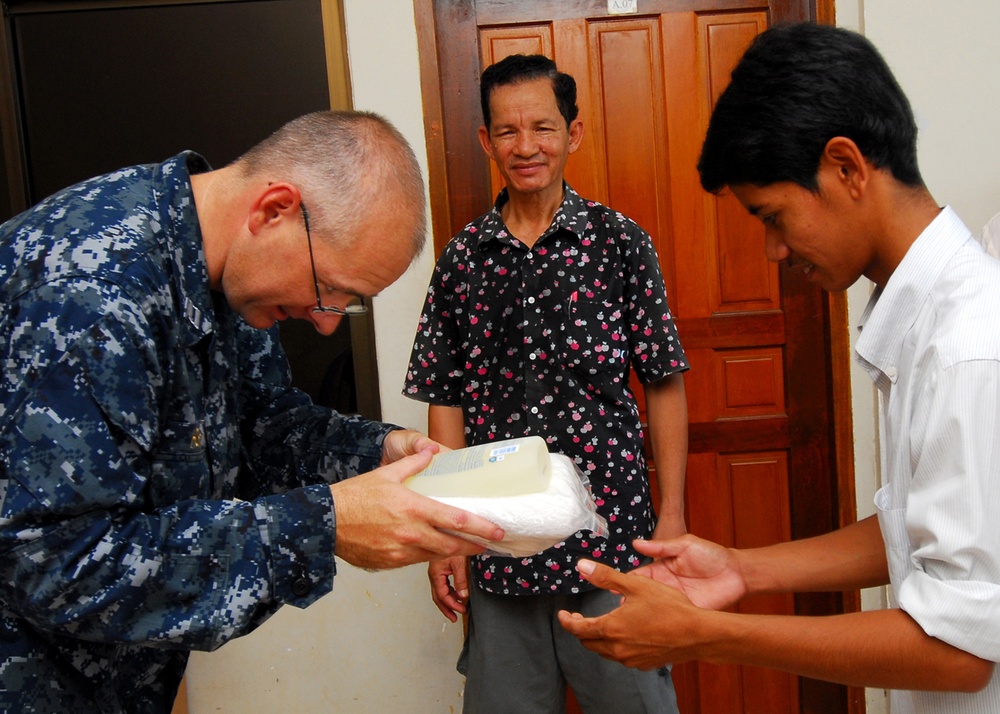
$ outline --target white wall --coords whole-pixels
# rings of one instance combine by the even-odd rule
[[[460,711],[462,680],[453,670],[461,639],[460,626],[448,624],[429,602],[423,567],[372,575],[343,564],[333,593],[305,612],[287,607],[254,634],[209,655],[195,654],[188,672],[191,712],[384,712],[430,713]],[[842,0],[837,3],[838,24],[865,32],[882,50],[912,102],[920,125],[920,161],[924,176],[938,202],[952,204],[975,232],[1000,208],[1000,140],[996,127],[1000,109],[1000,43],[993,37],[1000,26],[1000,4],[990,0]],[[423,160],[425,154],[415,32],[411,0],[344,0],[355,107],[382,112],[402,130]],[[409,348],[433,259],[429,249],[400,281],[376,300],[375,323],[384,419],[423,429],[425,409],[399,395]],[[874,393],[865,374],[853,373],[856,466],[859,515],[869,515],[878,476],[877,428]],[[864,280],[849,291],[850,318],[856,323],[870,289]],[[870,691],[870,713],[886,711],[881,692]],[[865,592],[865,607],[882,604],[880,592]]]
[[[880,48],[911,101],[920,127],[919,156],[923,175],[931,191],[941,204],[950,203],[976,234],[991,216],[1000,211],[1000,136],[998,130],[1000,67],[1000,4],[992,0],[963,0],[959,2],[937,2],[930,0],[865,0],[865,32]]]

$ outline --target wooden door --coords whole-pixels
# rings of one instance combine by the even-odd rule
[[[829,336],[839,317],[821,290],[764,259],[762,226],[730,196],[710,196],[700,188],[696,165],[709,115],[734,66],[751,40],[771,23],[811,19],[808,0],[639,0],[641,14],[611,15],[608,2],[551,0],[416,0],[418,24],[422,29],[421,54],[437,250],[469,220],[487,210],[502,183],[476,142],[476,129],[482,122],[478,101],[478,75],[482,68],[512,53],[542,53],[578,80],[578,101],[586,131],[583,145],[567,164],[567,180],[585,197],[594,198],[632,217],[652,235],[659,254],[671,304],[691,367],[686,376],[690,424],[690,452],[687,477],[687,519],[691,532],[728,545],[751,547],[825,532],[853,519],[853,499],[840,514],[835,441],[837,418]],[[673,669],[683,714],[847,712],[860,697],[840,687],[763,669],[688,663]],[[845,610],[842,596],[756,596],[738,605],[744,612],[826,614]]]

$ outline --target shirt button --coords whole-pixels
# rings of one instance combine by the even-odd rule
[[[533,304],[535,303],[535,299],[533,296],[529,296],[527,299],[528,304]]]
[[[886,375],[889,379],[894,380],[897,376],[897,370],[895,366],[891,366],[886,369]]]
[[[292,591],[295,596],[299,597],[303,597],[311,591],[312,585],[309,579],[304,577],[300,577],[295,580],[292,585]]]
[[[533,407],[532,406],[531,411],[533,414],[538,414],[539,410],[538,407]]]

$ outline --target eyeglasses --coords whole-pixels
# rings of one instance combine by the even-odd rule
[[[300,201],[300,207],[305,227],[309,249],[310,259],[316,292],[317,306],[311,310],[314,313],[329,313],[347,316],[365,314],[369,308],[359,301],[350,303],[343,308],[335,306],[323,306],[321,300],[321,292],[316,271],[312,245],[308,213],[304,203]],[[354,300],[360,300],[355,297]]]

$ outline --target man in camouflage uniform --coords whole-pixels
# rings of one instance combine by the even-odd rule
[[[424,190],[418,167],[404,139],[385,120],[370,114],[323,112],[294,120],[232,165],[213,171],[198,154],[183,153],[160,164],[127,168],[66,189],[0,227],[0,359],[0,711],[23,712],[169,712],[190,650],[210,650],[252,630],[286,602],[304,608],[332,589],[336,555],[363,568],[393,567],[437,557],[482,551],[440,528],[496,539],[503,535],[493,524],[413,494],[400,481],[424,467],[438,446],[422,434],[317,407],[292,388],[274,322],[291,317],[310,320],[321,333],[331,333],[356,297],[374,295],[399,277],[423,245]]]

